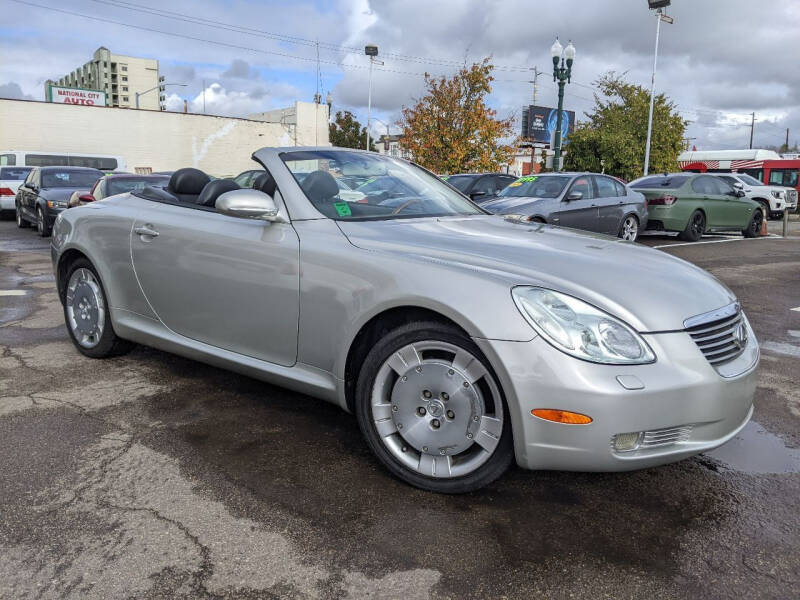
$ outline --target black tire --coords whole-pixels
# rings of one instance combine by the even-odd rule
[[[44,238],[49,237],[52,232],[47,224],[43,209],[40,206],[37,210],[37,230],[40,236]]]
[[[699,210],[695,210],[690,216],[685,229],[678,236],[681,240],[693,242],[698,241],[702,236],[705,231],[706,221],[704,213]]]
[[[747,238],[752,238],[759,237],[761,233],[761,227],[764,217],[762,210],[754,210],[747,228],[742,230],[742,235]]]
[[[101,280],[94,266],[86,258],[79,258],[70,264],[66,272],[62,295],[62,301],[65,323],[70,338],[77,349],[86,356],[93,358],[107,358],[128,353],[136,345],[131,342],[120,338],[115,334],[108,309],[107,297]],[[94,347],[88,348],[80,345],[69,325],[69,319],[67,310],[66,295],[68,285],[73,272],[80,268],[86,268],[91,272],[99,283],[100,291],[102,295],[105,313],[105,326],[99,342]]]
[[[404,465],[387,450],[377,432],[372,418],[371,397],[375,380],[382,365],[396,351],[409,344],[426,340],[441,341],[464,349],[480,360],[496,383],[497,378],[488,361],[474,342],[455,327],[435,321],[414,321],[386,333],[371,350],[363,363],[358,376],[355,399],[355,411],[360,428],[371,450],[382,464],[396,477],[418,488],[429,491],[450,494],[471,492],[487,485],[502,475],[509,467],[513,458],[513,445],[510,414],[504,398],[502,398],[504,419],[500,439],[491,456],[471,473],[459,477],[445,478],[430,477],[415,471]]]
[[[18,228],[29,228],[30,224],[23,216],[19,206],[17,206],[15,212],[15,217],[16,223]]]

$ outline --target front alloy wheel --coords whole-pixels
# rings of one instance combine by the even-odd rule
[[[482,487],[503,473],[511,459],[511,433],[500,389],[483,356],[471,340],[456,330],[438,323],[414,323],[388,333],[375,347],[364,363],[357,390],[357,412],[362,430],[376,455],[396,475],[415,486],[438,492],[466,492]]]
[[[16,224],[18,228],[24,228],[28,227],[28,222],[23,217],[19,206],[16,206],[15,216],[16,218]]]
[[[638,219],[632,215],[628,215],[623,222],[619,235],[619,237],[626,241],[636,242],[638,235]]]

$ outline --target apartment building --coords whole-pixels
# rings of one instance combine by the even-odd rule
[[[150,110],[163,110],[164,96],[159,88],[158,60],[148,59],[115,54],[105,47],[100,47],[95,51],[91,60],[58,80],[46,80],[45,85],[45,97],[49,99],[48,90],[49,86],[80,88],[105,92],[107,97],[107,105],[112,107],[129,108],[136,108],[136,93],[140,93],[139,108]]]

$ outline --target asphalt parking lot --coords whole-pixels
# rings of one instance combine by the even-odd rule
[[[672,465],[633,473],[605,474],[512,471],[485,490],[464,496],[433,495],[392,480],[367,450],[354,419],[336,408],[308,397],[141,346],[127,356],[103,361],[87,360],[70,345],[55,292],[47,241],[4,220],[0,224],[0,562],[0,598],[677,598],[798,598],[800,582],[800,222],[793,222],[792,238],[709,236],[701,243],[683,244],[668,236],[648,236],[641,241],[709,269],[739,296],[761,342],[762,360],[753,421],[734,441],[712,453]],[[770,222],[770,231],[779,233],[780,223]]]

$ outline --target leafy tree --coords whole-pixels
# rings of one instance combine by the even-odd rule
[[[496,112],[486,106],[485,98],[491,91],[493,66],[486,57],[482,62],[463,67],[451,78],[425,75],[426,95],[417,101],[413,107],[404,107],[399,125],[402,129],[402,146],[411,152],[416,162],[437,173],[453,173],[471,171],[495,171],[510,162],[514,151],[514,144],[504,144],[501,140],[510,138],[513,134],[513,119],[501,120],[496,118]]]
[[[341,147],[363,149],[366,143],[366,130],[350,111],[337,111],[334,122],[329,125],[329,130],[330,142],[335,146]],[[372,138],[370,140],[370,150],[376,150]]]
[[[650,94],[644,87],[626,82],[614,73],[610,71],[595,83],[599,90],[595,95],[595,105],[593,111],[585,114],[588,120],[578,124],[569,138],[564,161],[566,170],[601,172],[601,159],[606,172],[630,181],[640,176],[643,172]],[[683,139],[687,123],[679,114],[674,103],[663,94],[657,94],[654,105],[649,172],[671,172],[677,170],[677,156],[683,149]]]

